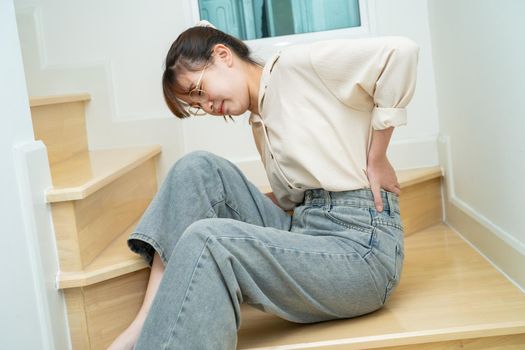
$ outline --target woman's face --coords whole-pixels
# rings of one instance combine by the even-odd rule
[[[202,76],[198,87],[205,92],[202,103],[200,103],[201,108],[209,114],[218,116],[229,115],[241,115],[249,109],[250,105],[250,99],[247,78],[244,67],[245,63],[232,53],[226,46],[218,44],[214,49],[211,60],[205,68],[195,72],[188,71],[179,76],[179,83],[189,91],[195,88],[200,77]],[[177,97],[190,104],[192,101],[187,93],[186,95],[178,95]]]

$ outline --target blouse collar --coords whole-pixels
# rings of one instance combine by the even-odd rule
[[[258,97],[258,106],[259,114],[251,113],[249,120],[250,126],[254,122],[261,122],[262,107],[266,90],[267,89],[270,76],[272,70],[282,51],[278,51],[271,56],[269,60],[265,64],[261,76]]]

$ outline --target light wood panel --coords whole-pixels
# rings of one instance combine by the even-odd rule
[[[38,106],[31,107],[34,135],[36,140],[42,140],[46,146],[50,165],[52,165],[69,158],[78,153],[87,151],[88,147],[84,110],[84,100],[57,104],[38,104]]]
[[[65,293],[72,344],[74,350],[81,349],[105,349],[121,332],[127,328],[136,315],[142,304],[149,276],[149,269],[142,270],[87,287],[67,289]]]
[[[247,305],[242,306],[243,317],[239,334],[239,349],[249,349],[270,348],[279,345],[281,349],[311,349],[359,349],[398,346],[402,344],[423,344],[431,342],[481,338],[525,333],[525,294],[518,289],[446,225],[439,224],[405,238],[405,261],[400,283],[385,306],[376,312],[356,318],[309,324],[295,324],[261,312]],[[330,342],[341,347],[330,347],[324,342]]]
[[[81,271],[117,237],[139,218],[147,207],[157,190],[155,163],[155,159],[150,159],[103,188],[84,199],[79,201],[53,203],[52,212],[57,238],[57,243],[60,259],[60,267],[62,272],[70,272]]]
[[[106,281],[106,282],[82,288],[84,293],[85,304],[91,349],[105,349],[122,331],[126,329],[135,317],[141,307],[149,277],[149,269],[145,269],[124,276]]]
[[[437,166],[433,167],[429,167],[409,169],[400,170],[396,170],[396,175],[398,179],[401,189],[420,183],[425,182],[432,179],[441,178],[443,175],[442,167]]]
[[[161,149],[159,145],[149,145],[147,146],[136,146],[132,147],[98,150],[80,153],[62,162],[51,166],[51,172],[53,183],[53,187],[47,193],[46,197],[48,202],[54,203],[59,201],[76,200],[83,199],[125,174],[132,169],[152,158],[160,154]]]
[[[515,335],[509,335],[489,337],[470,339],[465,339],[454,341],[438,342],[425,344],[405,345],[393,347],[377,348],[381,350],[481,350],[479,349],[488,350],[521,350],[525,349],[525,334],[519,334]]]
[[[88,330],[87,318],[83,290],[79,288],[64,291],[67,308],[70,337],[73,350],[86,350],[91,349]]]
[[[439,223],[443,221],[441,187],[441,178],[434,178],[423,182],[415,183],[402,189],[399,199],[401,217],[403,224],[405,237],[425,228]]]
[[[73,202],[62,202],[52,205],[52,215],[55,232],[56,242],[60,267],[61,271],[80,271],[83,267],[81,256],[82,255],[81,248],[79,244],[78,231],[75,210]]]
[[[144,259],[130,250],[127,245],[127,239],[139,222],[135,222],[122,234],[118,237],[103,251],[94,260],[94,261],[81,271],[61,273],[58,279],[59,289],[85,286],[101,282],[113,278],[147,268],[148,266]]]
[[[91,96],[86,93],[81,93],[79,94],[69,94],[49,96],[38,96],[30,97],[30,107],[36,107],[46,105],[56,104],[60,104],[74,102],[85,102],[90,100]]]

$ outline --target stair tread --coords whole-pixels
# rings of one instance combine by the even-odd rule
[[[80,93],[78,94],[67,94],[63,95],[43,96],[33,96],[29,98],[30,107],[34,107],[46,105],[65,103],[73,102],[88,101],[92,98],[88,93]]]
[[[296,324],[262,312],[246,304],[242,305],[242,320],[239,335],[238,349],[267,349],[278,346],[282,349],[323,348],[338,345],[347,349],[352,349],[411,344],[489,336],[525,333],[525,294],[508,280],[446,224],[438,224],[405,238],[405,265],[400,283],[385,306],[376,312],[355,318],[309,324]]]
[[[75,272],[60,273],[58,277],[58,286],[60,289],[77,287],[91,285],[106,280],[143,269],[149,266],[144,259],[130,250],[127,245],[127,239],[137,225],[138,221],[128,227],[122,234],[112,241],[110,245],[97,256],[91,264],[86,267],[83,271]]]
[[[434,166],[432,167],[426,167],[410,169],[396,170],[396,174],[401,188],[402,189],[409,186],[436,178],[440,178],[444,175],[440,166]]]
[[[51,173],[54,187],[48,190],[46,194],[46,198],[49,203],[71,200],[77,200],[85,198],[90,194],[96,191],[119,177],[123,174],[160,153],[161,149],[160,145],[147,145],[145,146],[137,146],[122,148],[118,148],[81,152],[68,159],[51,166]]]

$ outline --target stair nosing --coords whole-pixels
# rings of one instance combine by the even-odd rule
[[[323,347],[347,345],[360,346],[365,346],[369,348],[424,344],[438,342],[487,337],[507,335],[512,335],[525,333],[525,321],[514,321],[512,322],[484,323],[473,325],[434,329],[391,333],[376,335],[334,339],[300,343],[283,344],[272,346],[241,348],[239,350],[252,350],[289,349],[318,348]]]
[[[56,95],[48,96],[38,96],[30,97],[29,100],[30,107],[35,107],[56,104],[77,102],[88,101],[92,100],[90,94],[86,93],[81,93],[77,94]]]
[[[434,166],[432,167],[425,167],[410,169],[406,169],[396,170],[396,173],[401,177],[408,177],[408,179],[404,178],[399,181],[400,187],[402,189],[414,185],[427,181],[434,179],[443,177],[443,169],[439,166]],[[409,172],[412,171],[423,171],[427,172],[423,175],[400,175],[404,172]]]
[[[94,179],[92,179],[80,186],[57,188],[51,188],[46,191],[46,201],[49,203],[53,203],[74,200],[81,200],[85,198],[117,179],[124,174],[132,170],[146,161],[158,155],[161,151],[161,145],[150,145],[152,146],[130,147],[129,149],[134,148],[141,149],[137,153],[136,158],[120,167],[115,168],[111,172]],[[129,148],[113,148],[94,151],[87,151],[87,153],[94,153],[98,151],[114,150],[119,149],[125,150]],[[59,163],[67,162],[72,159],[69,159]]]
[[[101,282],[144,269],[149,268],[149,265],[141,258],[138,255],[137,258],[131,258],[120,263],[116,269],[114,266],[87,272],[66,272],[58,274],[58,289],[66,289],[89,286]]]
[[[144,269],[149,267],[146,261],[139,255],[129,250],[126,243],[127,239],[138,224],[139,219],[125,229],[122,233],[109,243],[105,249],[99,253],[95,259],[81,271],[75,271],[59,272],[57,276],[58,289],[64,289],[89,286],[94,284]],[[93,269],[101,259],[111,256],[115,256],[115,247],[121,247],[125,252],[125,258],[120,260],[116,263],[103,266]]]

